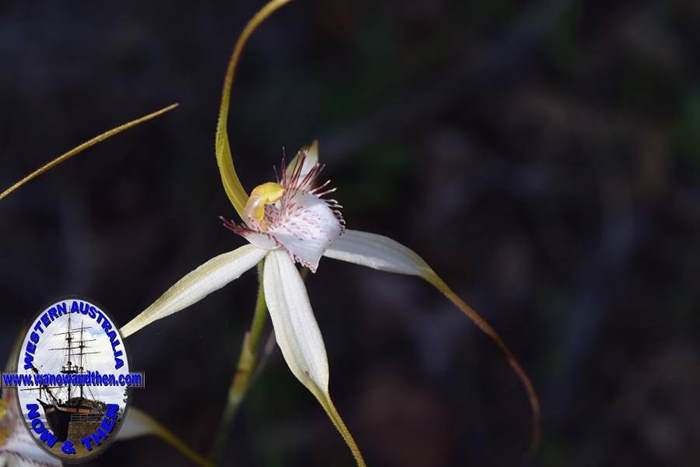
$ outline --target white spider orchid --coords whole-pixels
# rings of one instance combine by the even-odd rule
[[[63,462],[58,458],[50,455],[38,445],[22,420],[17,399],[17,388],[2,388],[2,393],[0,399],[0,467],[35,467],[44,466],[48,467],[61,466]],[[126,417],[114,441],[122,441],[143,436],[157,436],[172,446],[192,462],[203,467],[209,467],[210,463],[190,447],[185,442],[146,413],[134,407],[130,407],[126,413]],[[14,346],[5,366],[5,372],[12,372],[16,371],[17,357],[22,341],[18,339]],[[20,337],[24,338],[24,332]]]
[[[315,272],[323,256],[384,271],[421,277],[437,288],[469,317],[483,331],[493,339],[525,386],[533,413],[533,446],[537,444],[539,435],[539,402],[528,376],[493,328],[475,311],[459,298],[419,255],[394,240],[376,234],[346,229],[336,201],[323,198],[336,189],[328,187],[329,182],[319,183],[317,178],[323,167],[319,164],[317,142],[301,150],[287,168],[283,162],[277,181],[257,185],[248,196],[237,175],[233,162],[227,131],[230,95],[237,65],[248,38],[261,22],[290,0],[273,0],[264,6],[245,27],[234,48],[225,77],[217,129],[215,150],[223,188],[244,224],[239,225],[224,219],[225,226],[248,240],[249,244],[209,260],[181,279],[152,304],[121,329],[123,336],[129,336],[151,323],[186,308],[229,283],[264,260],[262,279],[264,297],[272,322],[276,339],[284,358],[292,373],[318,400],[350,448],[358,465],[365,465],[359,449],[333,404],[329,392],[329,369],[324,342],[313,312],[304,283],[295,263]]]
[[[275,182],[264,183],[253,189],[243,208],[243,226],[224,219],[224,225],[251,243],[213,258],[182,278],[153,303],[121,329],[123,336],[129,336],[155,321],[179,311],[195,303],[234,280],[264,260],[263,284],[265,301],[272,321],[276,339],[285,360],[293,374],[318,400],[352,450],[358,465],[365,465],[359,450],[332,403],[329,392],[329,370],[325,346],[310,303],[305,285],[295,263],[315,271],[322,256],[394,273],[419,276],[435,286],[451,300],[497,343],[525,385],[535,408],[537,399],[527,376],[493,329],[449,288],[419,255],[394,240],[376,234],[346,229],[336,201],[323,198],[334,189],[328,189],[328,183],[317,184],[316,177],[323,167],[318,164],[317,147],[316,143],[300,151],[285,171],[283,162],[283,176]]]

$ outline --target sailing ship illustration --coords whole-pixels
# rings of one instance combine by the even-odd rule
[[[31,389],[40,391],[37,400],[42,406],[46,420],[51,430],[58,440],[75,439],[82,437],[93,431],[100,424],[105,413],[106,407],[105,403],[95,400],[89,386],[68,384],[61,386],[52,386],[44,385]],[[86,355],[101,353],[97,351],[85,351],[90,348],[87,344],[97,339],[86,339],[83,332],[91,327],[84,326],[82,322],[79,328],[71,329],[71,316],[69,313],[67,331],[53,334],[64,336],[65,346],[48,350],[64,352],[64,360],[59,373],[70,376],[85,374],[88,370],[84,367]],[[36,374],[40,374],[38,369],[32,368]]]

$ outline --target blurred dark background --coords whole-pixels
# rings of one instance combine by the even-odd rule
[[[545,438],[532,466],[700,466],[700,316],[698,312],[700,260],[700,80],[700,3],[694,0],[654,1],[347,1],[297,1],[276,14],[250,41],[234,91],[230,135],[244,184],[249,188],[270,178],[284,146],[290,154],[316,137],[350,227],[389,235],[418,251],[463,297],[490,320],[529,370],[542,399]],[[235,216],[221,187],[213,153],[214,128],[224,70],[234,39],[262,1],[215,2],[0,2],[0,184],[4,187],[56,155],[110,127],[175,101],[182,103],[177,111],[98,146],[0,203],[0,296],[2,300],[0,351],[6,355],[17,332],[46,303],[65,294],[82,294],[102,304],[119,324],[127,322],[181,276],[209,258],[244,243],[220,225],[217,215]],[[529,441],[529,410],[523,389],[493,344],[435,290],[416,279],[377,272],[325,259],[307,285],[329,351],[333,397],[372,466],[521,466]],[[147,388],[134,393],[134,401],[205,453],[209,448],[255,299],[256,275],[251,273],[187,310],[151,326],[129,339],[132,367],[147,373]],[[235,466],[352,466],[351,456],[316,402],[293,377],[276,351],[238,418],[226,458]],[[109,450],[93,465],[187,465],[170,447],[152,439],[139,439]]]

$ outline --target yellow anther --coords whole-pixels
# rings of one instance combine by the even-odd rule
[[[265,206],[273,204],[282,198],[285,190],[280,184],[273,182],[268,182],[257,186],[253,189],[247,202],[245,208],[245,214],[250,218],[259,221],[263,220],[265,212]]]

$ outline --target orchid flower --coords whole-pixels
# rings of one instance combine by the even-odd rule
[[[265,301],[272,322],[277,343],[291,372],[318,400],[350,448],[358,465],[364,466],[365,462],[353,438],[332,402],[329,391],[329,367],[324,342],[312,309],[304,282],[297,267],[304,267],[315,273],[323,256],[393,273],[418,276],[434,286],[448,298],[497,344],[525,386],[533,412],[534,445],[539,435],[539,408],[537,396],[528,376],[493,328],[475,311],[459,298],[419,255],[392,239],[376,234],[346,229],[337,200],[326,198],[335,191],[329,181],[321,182],[319,176],[323,168],[318,159],[318,146],[316,142],[298,152],[288,167],[283,160],[276,180],[259,184],[248,195],[236,174],[226,129],[230,98],[236,67],[248,38],[261,22],[290,0],[273,0],[261,9],[246,26],[234,48],[225,78],[216,136],[216,157],[224,190],[241,219],[241,223],[223,219],[224,226],[250,242],[234,250],[214,257],[183,277],[154,302],[121,329],[122,335],[129,336],[155,321],[182,310],[206,297],[264,261],[262,280]]]
[[[2,393],[0,399],[0,466],[7,467],[48,467],[61,466],[63,462],[59,458],[50,455],[34,440],[27,427],[22,420],[17,399],[17,388],[2,388]],[[209,467],[209,462],[191,448],[181,439],[145,412],[134,407],[129,407],[126,412],[126,416],[114,441],[122,441],[143,436],[156,436],[172,446],[185,457],[194,463],[203,467]],[[14,345],[5,367],[5,371],[12,372],[16,371],[17,358],[24,332],[22,332]]]

